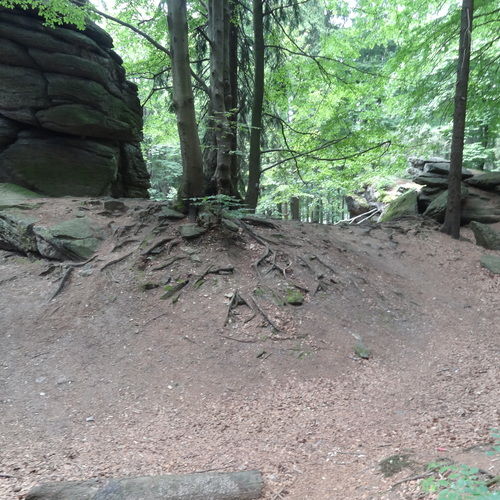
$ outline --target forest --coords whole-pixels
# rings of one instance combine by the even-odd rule
[[[410,156],[449,158],[451,142],[461,9],[458,1],[429,0],[424,2],[370,0],[326,1],[184,2],[116,1],[79,9],[60,0],[50,0],[42,12],[49,24],[71,21],[80,26],[88,12],[112,34],[117,52],[123,57],[129,79],[138,84],[145,120],[142,147],[151,177],[151,196],[155,199],[188,199],[219,194],[234,197],[250,209],[270,215],[333,222],[346,218],[345,197],[369,185],[382,189],[403,174]],[[493,0],[475,1],[463,166],[488,171],[499,167],[498,131],[499,123],[498,98],[499,10]],[[2,4],[34,5],[32,0],[3,0]]]
[[[7,500],[193,500],[495,499],[500,495],[499,365],[500,257],[500,116],[499,107],[500,7],[491,0],[0,0],[0,435],[0,498]]]

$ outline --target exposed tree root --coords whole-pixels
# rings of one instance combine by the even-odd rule
[[[142,256],[146,256],[151,254],[152,253],[161,246],[173,240],[173,237],[165,237],[158,239],[149,246],[143,251],[141,253]]]
[[[121,242],[116,244],[111,251],[112,252],[114,252],[122,248],[128,244],[131,243],[136,242],[140,241],[139,240],[131,238],[129,239],[125,239],[125,240]]]
[[[67,267],[61,279],[57,288],[49,298],[49,302],[52,301],[55,297],[61,293],[63,289],[70,277],[71,273],[72,273],[75,266],[71,266]]]
[[[252,311],[253,309],[252,308],[245,299],[241,296],[237,290],[233,293],[233,295],[228,306],[225,319],[223,326],[226,326],[230,319],[231,311],[239,305],[247,305]],[[252,318],[255,317],[255,313]]]
[[[265,312],[251,296],[249,299],[250,300],[252,305],[252,309],[255,308],[269,325],[271,326],[273,330],[277,332],[281,332],[281,330],[269,317]]]
[[[168,267],[177,261],[181,260],[185,258],[185,256],[179,255],[175,256],[173,256],[168,259],[167,260],[167,261],[160,265],[153,268],[152,270],[155,271],[161,270],[167,267]]]
[[[0,285],[1,285],[14,280],[17,278],[17,275],[15,275],[4,279],[0,280]]]
[[[104,264],[100,269],[101,272],[112,265],[113,265],[120,262],[124,260],[130,256],[136,251],[134,250],[130,252],[127,252],[129,253],[123,255]]]

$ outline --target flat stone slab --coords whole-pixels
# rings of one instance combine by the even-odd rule
[[[168,220],[180,220],[185,218],[184,214],[168,207],[162,207],[159,213],[158,214],[158,218],[161,220],[165,219]]]
[[[206,232],[206,229],[201,227],[194,223],[182,224],[184,225],[179,226],[179,231],[181,236],[185,239],[193,239],[198,237],[202,235]]]
[[[26,496],[26,500],[246,500],[257,499],[262,495],[263,483],[262,474],[258,471],[243,471],[228,473],[200,473],[180,475],[147,476],[116,479],[59,482],[42,484],[33,488]]]
[[[465,182],[470,185],[482,189],[487,190],[495,190],[500,184],[500,171],[495,172],[489,172],[469,178]]]
[[[500,257],[493,255],[483,255],[480,260],[481,266],[487,269],[493,273],[494,274],[500,274]]]

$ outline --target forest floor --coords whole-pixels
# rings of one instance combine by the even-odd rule
[[[436,225],[414,219],[393,223],[341,227],[278,221],[275,228],[246,226],[237,233],[213,229],[195,241],[180,241],[176,221],[159,228],[154,209],[107,217],[113,232],[90,263],[72,269],[59,294],[51,298],[67,268],[0,250],[0,499],[21,499],[32,486],[41,482],[99,477],[258,469],[264,473],[266,499],[367,499],[432,498],[422,492],[418,480],[398,482],[422,473],[427,463],[441,458],[477,466],[491,474],[499,474],[500,459],[483,452],[492,442],[491,429],[500,427],[498,409],[500,398],[498,342],[500,330],[500,279],[479,266],[479,257],[487,251],[473,244],[468,230],[458,243],[437,231]],[[406,455],[409,464],[391,477],[383,474],[379,462],[392,455]],[[81,202],[64,200],[49,204],[53,214],[76,211]],[[292,288],[305,296],[303,306],[281,304]],[[187,282],[183,289],[162,301],[164,283],[180,284]],[[359,337],[370,352],[369,359],[360,359],[354,352]],[[89,209],[89,218],[102,219],[95,209]],[[153,250],[162,237],[171,239]]]

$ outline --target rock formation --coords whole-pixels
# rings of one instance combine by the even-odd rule
[[[83,32],[69,27],[49,28],[31,11],[0,9],[0,182],[16,184],[44,195],[55,196],[84,196],[147,197],[149,179],[139,146],[142,135],[142,113],[135,84],[127,81],[120,57],[112,49],[112,40],[108,34],[92,22]]]
[[[381,217],[382,222],[402,216],[422,214],[443,223],[446,210],[449,165],[449,161],[443,159],[435,158],[428,160],[423,159],[411,158],[410,163],[409,173],[416,176],[412,182],[423,186],[418,192],[414,191],[414,195],[407,194],[391,203],[385,210]],[[471,171],[462,169],[462,225],[468,224],[473,221],[485,224],[492,224],[500,222],[500,172],[493,172]],[[412,199],[410,203],[403,203],[403,201]],[[416,205],[412,200],[416,198]]]

